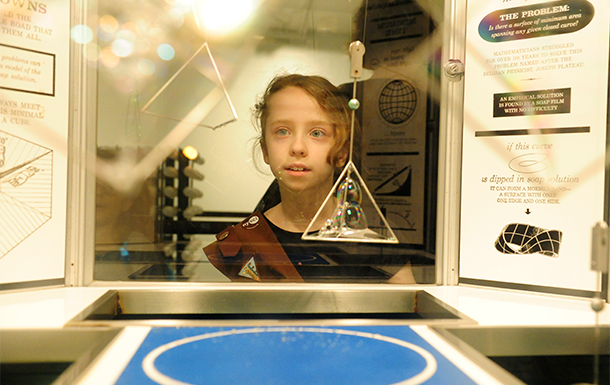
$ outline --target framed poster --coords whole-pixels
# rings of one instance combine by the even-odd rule
[[[52,1],[48,2],[0,2],[0,246],[0,288],[16,287],[27,282],[62,283],[65,275],[67,152],[68,128],[68,90],[70,7],[70,1]]]
[[[582,292],[598,291],[596,276],[590,269],[591,228],[603,219],[604,199],[604,172],[607,122],[609,15],[610,3],[606,0],[569,0],[555,1],[523,0],[470,0],[468,4],[466,40],[462,191],[460,249],[460,282],[497,282]]]
[[[374,198],[400,242],[417,247],[425,247],[430,230],[426,226],[427,212],[426,201],[430,182],[427,178],[428,143],[427,120],[428,107],[427,102],[429,83],[427,64],[421,57],[428,57],[432,51],[430,39],[431,17],[417,2],[399,2],[373,1],[368,3],[365,42],[364,67],[374,71],[372,77],[361,83],[361,89],[362,159],[363,178],[372,192]]]

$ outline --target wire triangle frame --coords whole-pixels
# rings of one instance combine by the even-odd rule
[[[351,159],[350,159],[316,214],[301,237],[303,240],[332,241],[366,243],[380,243],[399,244],[398,239],[385,218],[380,209]],[[384,230],[389,234],[386,236],[382,235],[370,229],[367,224],[366,229],[349,229],[342,225],[346,222],[341,218],[341,225],[338,233],[334,234],[324,234],[323,230],[312,229],[314,223],[316,223],[324,208],[334,196],[340,184],[351,177],[353,172],[358,179],[361,187],[372,204],[384,225]],[[332,222],[332,219],[328,219],[327,223]],[[337,209],[341,204],[339,202]]]
[[[213,130],[233,122],[237,121],[238,117],[234,106],[230,98],[219,72],[216,64],[210,50],[207,42],[198,47],[198,49],[182,66],[157,92],[142,108],[141,112],[149,115],[181,122],[185,120],[150,112],[147,109],[183,71],[200,53],[201,51],[205,49],[211,61],[216,77],[216,88],[211,91],[206,98],[210,98],[210,102],[213,103],[218,101],[218,99],[214,97],[218,93],[219,89],[222,91],[231,111],[232,119],[226,121],[214,126],[192,122],[201,127],[211,128]]]
[[[365,243],[382,243],[399,244],[398,239],[388,223],[353,162],[354,133],[355,123],[355,110],[361,105],[356,98],[357,92],[357,80],[362,77],[363,57],[366,48],[359,40],[351,42],[349,49],[351,58],[350,75],[354,80],[352,90],[352,100],[348,103],[351,110],[351,117],[349,159],[344,169],[314,217],[301,237],[304,240],[335,241]],[[375,209],[384,226],[384,232],[390,236],[381,235],[369,228],[364,211],[360,206],[362,199],[361,192],[356,192],[357,187],[363,190]],[[340,199],[333,212],[332,218],[328,218],[324,223],[327,224],[321,229],[312,229],[322,216],[322,212],[331,199],[337,194],[340,183],[342,190]],[[352,173],[356,174],[359,184],[356,186],[351,178]],[[365,26],[366,24],[366,10],[369,4],[367,0],[365,10]],[[355,199],[349,200],[350,190]],[[351,221],[354,216],[357,221]]]

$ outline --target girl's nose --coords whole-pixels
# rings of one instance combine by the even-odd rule
[[[307,155],[307,147],[304,138],[303,138],[299,135],[295,135],[294,139],[291,144],[290,149],[290,154],[294,156],[299,156],[303,157]]]

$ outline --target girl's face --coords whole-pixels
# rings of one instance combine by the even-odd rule
[[[272,95],[268,102],[268,115],[265,127],[263,150],[264,160],[270,167],[281,187],[296,193],[308,190],[313,191],[323,189],[323,193],[329,192],[332,185],[335,166],[328,163],[328,155],[332,147],[335,133],[332,123],[317,101],[301,88],[290,86],[279,91]],[[344,164],[347,154],[341,156],[340,162]]]

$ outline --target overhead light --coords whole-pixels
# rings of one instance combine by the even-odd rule
[[[213,34],[225,34],[231,32],[248,20],[252,15],[258,4],[259,0],[195,0],[193,4],[193,11],[198,27]]]

